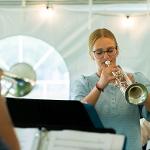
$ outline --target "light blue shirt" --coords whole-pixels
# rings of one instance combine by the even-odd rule
[[[95,106],[95,108],[97,112],[99,117],[103,124],[105,128],[111,128],[115,129],[116,133],[125,135],[126,139],[125,148],[127,150],[141,150],[142,147],[140,137],[140,113],[139,108],[137,105],[129,104],[126,100],[123,94],[118,87],[115,86],[111,84],[108,84],[108,85],[101,94],[100,97]],[[71,99],[74,100],[81,100],[92,90],[99,78],[96,74],[96,73],[89,76],[82,76],[71,85]],[[143,74],[142,74],[138,72],[133,74],[136,82],[142,83],[142,84],[146,85],[150,84],[150,81],[145,78]],[[150,114],[146,109],[144,105],[142,109],[142,116],[148,120],[150,120]],[[150,87],[147,87],[148,91],[150,91]]]

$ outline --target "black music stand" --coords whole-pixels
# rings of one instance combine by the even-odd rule
[[[79,130],[92,132],[109,133],[115,133],[114,129],[110,129],[104,128],[93,106],[88,104],[84,104],[79,101],[57,100],[45,100],[35,99],[13,98],[6,98],[6,102],[8,107],[9,112],[15,127],[26,128],[39,128],[38,135],[39,138],[37,146],[37,150],[42,150],[43,143],[46,136],[48,132],[46,131],[51,130],[59,130],[66,129]]]
[[[45,128],[48,130],[56,130],[67,129],[82,130],[87,131],[91,130],[92,131],[97,130],[95,131],[100,130],[100,132],[109,132],[114,133],[116,132],[112,129],[105,129],[102,124],[93,106],[92,105],[84,104],[79,101],[61,100],[32,99],[16,98],[7,98],[6,100],[9,112],[15,127],[30,128]]]

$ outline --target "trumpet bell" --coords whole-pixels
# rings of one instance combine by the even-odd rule
[[[2,80],[1,78],[2,90],[4,85],[5,89],[2,95],[7,95],[8,93],[13,96],[18,97],[22,97],[30,93],[34,86],[36,82],[36,74],[33,68],[29,64],[25,63],[17,63],[10,68],[9,72],[7,72],[3,71]]]
[[[138,105],[139,105],[145,102],[148,96],[148,92],[147,87],[140,83],[133,83],[128,76],[122,69],[119,65],[118,69],[120,69],[116,72],[112,72],[112,73],[116,78],[116,82],[121,91],[124,95],[127,102],[131,104]],[[105,63],[109,68],[110,62],[110,61],[106,61]]]
[[[31,89],[32,91],[34,85],[33,82],[30,81],[25,79],[26,78],[17,78],[19,77],[11,78],[11,79],[7,77],[2,78],[6,81],[4,84],[13,84],[9,86],[11,87],[10,88],[6,90],[10,90],[6,93],[8,94],[8,93],[13,96],[18,97],[22,97],[26,95],[31,92]],[[11,83],[8,83],[9,82]]]
[[[143,84],[139,83],[135,83],[131,84],[126,90],[125,93],[125,97],[127,101],[131,104],[139,105],[145,102],[148,96],[148,91],[147,89]]]

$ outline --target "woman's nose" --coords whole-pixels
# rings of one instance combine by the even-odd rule
[[[110,57],[109,56],[107,52],[104,52],[104,57],[106,60]]]

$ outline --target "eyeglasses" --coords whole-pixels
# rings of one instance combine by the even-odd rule
[[[95,50],[93,52],[96,58],[102,58],[104,56],[105,52],[110,56],[114,56],[115,55],[117,51],[116,52],[116,47],[109,47],[105,50],[102,48]]]

